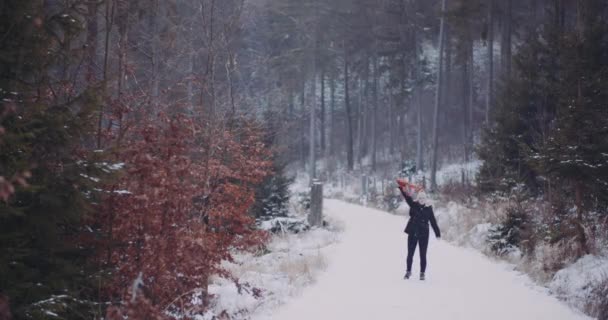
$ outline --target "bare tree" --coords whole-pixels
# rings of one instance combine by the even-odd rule
[[[349,68],[348,49],[345,42],[343,43],[344,49],[344,74],[345,108],[346,113],[347,133],[347,167],[349,171],[352,171],[354,167],[353,144],[353,134],[352,113],[350,101],[349,84]]]
[[[488,76],[486,97],[485,112],[485,121],[488,125],[490,121],[490,111],[493,99],[493,95],[494,61],[494,22],[494,0],[488,0],[489,2],[488,12],[487,33],[488,41],[487,45],[488,71]]]
[[[433,116],[433,141],[432,148],[431,171],[431,190],[436,192],[437,188],[436,176],[438,157],[439,126],[439,115],[442,102],[442,89],[444,80],[443,69],[443,55],[446,38],[445,35],[445,26],[446,0],[442,0],[440,29],[439,40],[439,58],[437,77],[437,86],[435,98],[435,104]]]

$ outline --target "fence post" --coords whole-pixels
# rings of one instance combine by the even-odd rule
[[[377,179],[375,175],[373,178],[373,193],[372,193],[375,197],[378,193],[377,188]]]
[[[311,189],[311,195],[310,212],[308,217],[308,221],[311,226],[322,226],[323,218],[322,212],[323,202],[323,186],[322,182],[314,180]]]

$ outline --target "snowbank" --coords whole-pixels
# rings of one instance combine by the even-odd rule
[[[212,280],[209,290],[214,297],[209,312],[196,318],[202,320],[211,319],[213,315],[219,315],[223,313],[234,319],[246,319],[260,315],[270,314],[273,309],[283,304],[291,297],[300,293],[303,288],[314,282],[317,276],[327,266],[327,258],[321,253],[321,249],[329,247],[337,242],[341,228],[339,224],[330,221],[330,227],[313,229],[307,232],[295,234],[288,233],[274,236],[262,254],[254,254],[248,253],[236,255],[234,263],[224,262],[224,266],[238,279],[242,285],[240,291],[233,281],[217,277]]]
[[[577,308],[583,307],[593,313],[597,312],[595,305],[599,297],[598,284],[604,284],[608,283],[608,258],[591,255],[586,255],[570,265],[557,272],[548,286],[551,292],[562,300],[566,301],[571,306]]]

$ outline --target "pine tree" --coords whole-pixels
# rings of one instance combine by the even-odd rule
[[[6,201],[0,201],[0,288],[10,300],[13,316],[17,319],[45,318],[44,308],[49,307],[61,315],[78,313],[92,317],[91,305],[86,302],[90,295],[88,282],[91,271],[85,261],[91,250],[78,245],[85,234],[82,227],[83,217],[91,212],[92,190],[99,170],[87,160],[88,154],[80,146],[90,136],[91,112],[97,101],[94,90],[78,88],[68,81],[69,65],[81,53],[70,44],[78,33],[79,17],[69,6],[45,7],[41,1],[15,0],[0,3],[0,28],[2,53],[0,57],[0,100],[1,126],[6,131],[0,140],[0,175],[10,177],[21,172],[31,171],[31,176],[15,190],[15,194]],[[62,294],[62,301],[53,301],[50,297]]]
[[[251,210],[252,215],[257,218],[270,217],[282,217],[287,216],[290,196],[289,187],[294,180],[286,176],[287,157],[282,155],[280,151],[279,137],[281,125],[280,124],[281,119],[268,112],[265,117],[265,135],[263,141],[266,148],[273,150],[271,158],[272,164],[271,174],[265,177],[261,184],[256,187],[256,201]]]
[[[515,63],[517,74],[507,79],[505,86],[508,90],[502,91],[494,107],[493,124],[487,127],[482,135],[482,141],[477,150],[478,157],[484,161],[477,178],[479,189],[483,192],[510,192],[517,184],[523,184],[533,192],[538,192],[538,173],[528,160],[528,152],[537,142],[542,141],[545,134],[543,130],[553,111],[556,98],[554,94],[557,81],[555,74],[546,71],[555,67],[557,63],[554,53],[558,48],[557,39],[552,29],[545,29],[541,36],[532,33],[526,40],[527,45],[521,48],[515,59]]]
[[[608,82],[608,42],[604,38],[608,28],[598,13],[605,5],[595,1],[590,1],[584,4],[580,4],[577,28],[566,34],[559,52],[562,67],[559,81],[555,91],[557,99],[555,119],[546,142],[530,153],[531,160],[544,175],[551,179],[558,185],[557,192],[566,192],[576,208],[576,217],[573,221],[578,230],[577,238],[580,245],[581,253],[590,253],[586,240],[588,236],[585,231],[585,213],[590,209],[604,209],[608,203],[608,197],[605,193],[608,182],[608,167],[605,163],[608,159],[608,109],[605,104],[608,94],[605,89]]]
[[[286,172],[285,171],[286,166],[285,163],[280,161],[275,154],[273,161],[272,174],[267,177],[256,190],[256,202],[252,208],[252,213],[256,218],[271,217],[283,217],[288,215],[288,207],[290,196],[289,187],[293,181],[293,180],[285,176]]]
[[[484,162],[477,180],[481,192],[511,192],[515,186],[520,186],[533,195],[542,196],[553,205],[552,209],[557,226],[552,226],[552,239],[576,240],[579,251],[567,253],[576,257],[591,252],[588,240],[591,236],[587,230],[594,221],[587,213],[591,211],[606,212],[608,201],[605,190],[608,185],[608,167],[606,163],[608,152],[608,109],[604,106],[608,96],[605,89],[608,82],[608,42],[604,37],[608,29],[603,17],[606,5],[599,1],[582,1],[578,3],[575,27],[564,25],[560,9],[553,13],[556,17],[543,25],[539,34],[531,32],[515,58],[514,76],[507,78],[496,108],[494,125],[488,128],[477,153]]]
[[[525,204],[519,203],[507,209],[507,213],[503,221],[489,230],[489,233],[487,239],[490,245],[490,249],[495,253],[499,255],[506,255],[516,249],[521,249],[524,242],[530,238],[531,220],[524,207]]]

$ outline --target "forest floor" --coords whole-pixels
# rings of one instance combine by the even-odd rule
[[[516,271],[507,263],[494,261],[475,250],[458,247],[431,237],[428,256],[427,281],[418,280],[419,266],[418,254],[414,260],[414,274],[410,280],[404,280],[406,247],[406,236],[403,232],[405,221],[404,217],[335,200],[327,200],[324,205],[324,214],[343,223],[343,231],[337,244],[320,249],[327,258],[327,268],[316,277],[316,281],[282,306],[255,316],[255,320],[280,319],[298,320],[304,319],[423,319],[591,319],[549,295],[547,289],[534,284],[528,277]],[[443,213],[439,209],[438,216]]]

